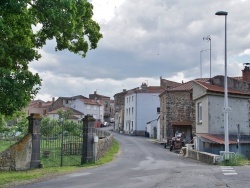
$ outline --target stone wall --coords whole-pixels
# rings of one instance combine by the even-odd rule
[[[39,114],[31,114],[28,118],[29,122],[28,133],[26,136],[6,150],[1,153],[0,154],[0,170],[6,170],[13,171],[26,170],[32,168],[36,168],[40,167],[40,130],[41,118]]]
[[[6,170],[8,171],[12,171],[25,170],[30,169],[31,160],[32,146],[32,134],[28,134],[20,141],[13,145],[9,148],[0,154],[0,171]]]
[[[195,108],[194,103],[192,99],[192,92],[190,91],[170,91],[168,92],[167,93],[166,117],[167,125],[167,137],[173,138],[172,137],[174,136],[173,127],[171,126],[171,122],[191,121],[192,123],[192,132],[195,132],[195,120],[194,122],[195,116]]]
[[[99,138],[97,145],[97,147],[96,160],[97,160],[104,156],[109,149],[113,146],[114,138],[113,134],[109,132],[100,130],[96,130],[95,133]]]
[[[216,164],[217,161],[218,163],[217,159],[219,158],[219,155],[217,155],[205,152],[201,152],[196,150],[188,150],[187,153],[187,157],[192,159],[200,161],[204,163],[211,164]]]

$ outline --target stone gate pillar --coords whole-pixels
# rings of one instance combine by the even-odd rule
[[[82,155],[81,164],[82,164],[94,161],[94,152],[93,148],[94,144],[94,137],[93,133],[94,127],[94,120],[92,116],[88,115],[86,115],[84,119],[83,117],[83,138],[82,151]]]
[[[41,118],[40,114],[33,114],[33,113],[29,116],[28,117],[29,122],[28,133],[30,133],[32,136],[32,145],[31,158],[30,167],[31,169],[35,168],[39,168],[41,166],[40,155],[40,148],[41,130]]]

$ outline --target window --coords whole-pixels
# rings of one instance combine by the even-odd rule
[[[132,114],[133,116],[133,112],[134,108],[132,106]]]
[[[91,106],[89,105],[87,105],[87,109],[90,110],[91,108]]]
[[[200,101],[197,105],[197,117],[198,123],[202,123],[202,104]]]

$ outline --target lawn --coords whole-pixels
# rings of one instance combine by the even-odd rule
[[[107,163],[110,162],[116,158],[119,152],[119,143],[115,140],[111,149],[99,160],[94,163],[90,163],[79,166],[54,167],[37,169],[25,171],[13,172],[1,172],[0,170],[0,187],[2,188],[25,183],[48,177],[55,177],[62,174],[69,173],[80,170],[83,168],[87,168],[102,165]]]

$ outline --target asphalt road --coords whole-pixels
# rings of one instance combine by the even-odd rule
[[[85,169],[79,172],[66,175],[47,181],[18,187],[33,188],[51,188],[49,187],[58,188],[170,188],[168,187],[185,188],[212,188],[216,187],[223,188],[227,187],[236,188],[241,188],[250,187],[250,167],[240,167],[224,168],[216,165],[209,165],[192,160],[175,153],[171,152],[163,147],[163,145],[153,143],[150,139],[142,137],[130,136],[114,133],[115,137],[121,145],[121,151],[118,158],[112,162],[95,168]]]

